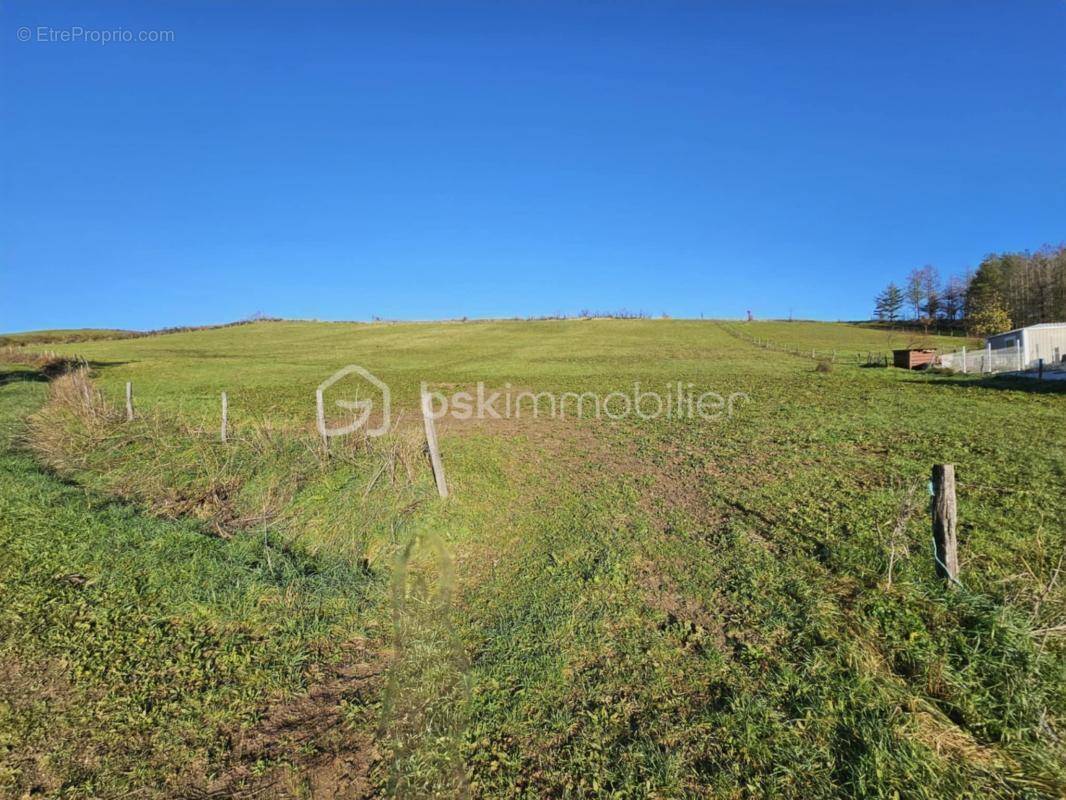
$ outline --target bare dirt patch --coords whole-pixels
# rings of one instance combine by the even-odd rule
[[[699,631],[713,642],[720,652],[729,652],[729,643],[723,618],[710,610],[708,605],[684,593],[673,578],[652,560],[641,557],[635,563],[636,581],[646,605],[655,611],[666,615],[666,625],[681,624],[685,629],[685,638]]]
[[[189,798],[349,798],[353,800],[373,796],[372,768],[380,758],[373,731],[353,726],[344,712],[348,706],[369,706],[382,688],[386,664],[385,657],[368,649],[364,641],[351,646],[340,664],[334,667],[326,679],[312,686],[305,694],[271,706],[255,726],[231,733],[231,757],[221,775],[207,786],[191,787],[182,795]]]
[[[62,776],[49,764],[52,751],[49,741],[56,732],[45,727],[51,721],[60,721],[73,702],[71,690],[61,671],[54,663],[44,660],[29,664],[9,655],[0,661],[0,718],[9,723],[13,720],[21,720],[21,741],[0,741],[0,795],[10,791],[12,796],[37,796],[56,791],[62,786]],[[92,760],[90,754],[77,747],[73,760],[88,766]]]

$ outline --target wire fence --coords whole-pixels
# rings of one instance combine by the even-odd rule
[[[870,366],[888,366],[892,361],[892,352],[880,350],[859,351],[840,349],[829,350],[777,342],[764,338],[757,337],[724,325],[719,325],[724,331],[735,338],[769,351],[778,352],[819,362],[824,361],[832,363],[851,363]]]
[[[995,373],[1021,371],[1025,369],[1024,357],[1020,347],[993,349],[987,346],[983,348],[963,348],[958,351],[939,355],[936,363],[942,367],[964,373]]]

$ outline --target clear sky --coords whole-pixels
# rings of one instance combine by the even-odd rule
[[[548,1],[290,3],[3,0],[0,11],[2,185],[0,199],[0,330],[92,326],[143,328],[229,321],[258,311],[275,316],[330,319],[483,317],[626,309],[683,316],[787,316],[844,319],[870,316],[871,298],[887,281],[927,262],[947,273],[974,265],[990,250],[1033,248],[1066,239],[1066,2],[754,2]],[[79,27],[84,30],[173,31],[170,43],[47,41]]]

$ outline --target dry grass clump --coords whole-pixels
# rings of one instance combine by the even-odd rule
[[[910,715],[909,731],[917,740],[940,756],[946,758],[965,759],[968,763],[987,769],[1004,769],[1008,763],[1014,773],[1018,772],[1017,765],[1005,754],[978,743],[971,734],[953,723],[941,714],[934,714],[927,710],[921,710]]]
[[[337,449],[348,459],[370,456],[380,463],[364,490],[364,498],[377,487],[383,485],[394,486],[411,483],[415,480],[419,469],[424,469],[425,455],[425,443],[421,429],[414,426],[397,425],[385,435],[376,438],[349,436],[339,440]]]
[[[0,362],[33,366],[38,366],[41,360],[47,355],[27,350],[25,348],[13,345],[0,346]]]
[[[119,411],[108,404],[89,376],[88,368],[81,367],[67,372],[53,379],[49,385],[49,404],[68,411],[86,424],[100,425],[120,420]]]
[[[87,366],[85,360],[76,356],[63,356],[52,351],[38,352],[12,345],[0,346],[0,363],[15,364],[29,366],[40,371],[47,377],[52,377],[79,369],[83,369]]]
[[[26,443],[45,463],[54,468],[83,466],[92,451],[108,434],[112,426],[121,419],[120,412],[108,403],[89,378],[87,369],[80,368],[60,374],[49,383],[49,399],[44,409],[27,419]]]

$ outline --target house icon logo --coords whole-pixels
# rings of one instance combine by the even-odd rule
[[[387,433],[391,424],[390,412],[391,396],[389,386],[360,365],[349,365],[335,372],[316,389],[316,420],[319,433],[324,437],[344,436],[354,432],[367,424],[375,408],[375,397],[380,394],[380,425],[366,429],[367,436],[376,437]],[[357,412],[356,417],[343,424],[329,426],[326,419],[326,397],[328,391],[331,395],[344,394],[348,397],[334,399],[333,404],[336,408]],[[333,386],[343,381],[342,385],[329,392]],[[368,395],[368,399],[349,399]],[[350,376],[358,376],[346,380]]]

